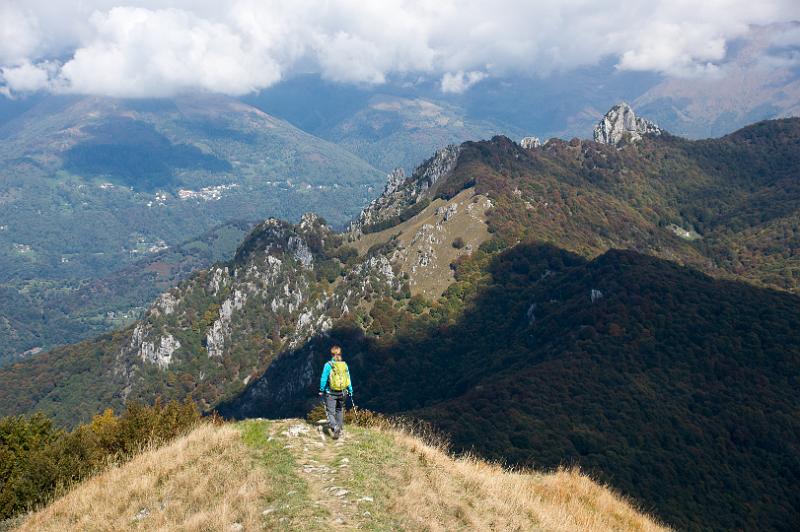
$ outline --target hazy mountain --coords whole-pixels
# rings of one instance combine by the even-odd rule
[[[745,124],[768,118],[776,118],[800,115],[800,50],[797,45],[782,44],[780,36],[790,31],[800,31],[800,22],[754,28],[749,39],[734,44],[726,62],[709,75],[684,78],[665,79],[634,100],[636,109],[677,135],[699,138],[723,135]]]
[[[495,124],[488,120],[480,120],[467,117],[463,109],[448,103],[421,98],[408,98],[397,96],[377,95],[370,98],[367,105],[332,127],[319,132],[324,138],[334,139],[338,144],[361,157],[377,167],[385,169],[400,167],[410,170],[433,151],[449,144],[459,144],[465,140],[489,138],[500,133],[516,137],[523,135],[522,131],[512,126]]]
[[[272,215],[295,219],[305,210],[316,209],[334,223],[343,224],[374,195],[373,187],[384,180],[381,173],[354,155],[232,98],[196,96],[173,100],[127,101],[99,98],[46,97],[31,107],[0,127],[0,278],[5,293],[19,293],[23,300],[44,290],[67,291],[176,245],[231,220],[256,220]],[[26,330],[20,317],[40,312],[24,306],[13,315],[5,315],[0,355],[50,346],[37,332]],[[243,230],[228,236],[233,244],[242,238]],[[46,304],[38,321],[51,320]],[[68,339],[80,335],[81,327],[77,322]]]
[[[429,153],[450,143],[489,137],[499,133],[517,139],[523,136],[584,138],[608,108],[621,100],[633,103],[636,110],[670,132],[690,138],[721,136],[758,120],[800,115],[800,72],[797,59],[800,50],[791,37],[796,22],[754,28],[748,37],[730,43],[727,57],[714,68],[682,77],[617,69],[615,58],[572,70],[544,72],[537,76],[510,75],[485,79],[460,94],[442,92],[438,81],[398,78],[376,87],[342,85],[325,81],[314,75],[296,76],[244,100],[323,138],[339,143],[387,171],[400,164],[408,173],[419,160],[411,156]]]
[[[307,75],[291,79],[243,100],[285,119],[301,128],[338,144],[387,172],[402,166],[408,173],[431,152],[452,143],[459,143],[472,139],[489,138],[497,134],[522,135],[525,130],[501,120],[495,120],[488,112],[481,117],[471,116],[461,104],[445,97],[432,84],[389,85],[373,89],[336,84],[324,81],[315,76]]]

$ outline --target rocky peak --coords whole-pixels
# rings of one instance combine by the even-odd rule
[[[307,212],[302,215],[299,223],[298,227],[301,232],[307,232],[322,228],[327,228],[325,220],[321,217],[315,213],[311,212]]]
[[[406,179],[405,173],[402,167],[398,167],[393,170],[387,177],[387,182],[383,194],[391,194],[400,188]]]
[[[460,146],[453,145],[449,145],[437,151],[431,158],[426,161],[415,170],[412,176],[412,184],[418,185],[421,191],[431,187],[441,178],[451,172],[455,166],[461,150]]]
[[[235,263],[242,264],[252,261],[254,256],[267,255],[280,256],[285,253],[292,255],[305,267],[310,268],[318,255],[322,253],[325,242],[333,232],[318,215],[311,213],[305,213],[297,225],[271,218],[256,226],[239,247],[234,258]]]
[[[662,131],[656,124],[644,118],[636,116],[632,108],[626,102],[621,102],[610,109],[595,127],[593,132],[595,141],[616,146],[626,139],[630,141],[636,141],[641,139],[644,134],[660,135]]]
[[[520,146],[524,149],[528,149],[537,148],[541,146],[541,142],[539,138],[534,136],[526,136],[520,140]]]
[[[402,169],[397,169],[390,174],[384,192],[362,211],[358,219],[351,223],[350,232],[363,232],[365,228],[398,217],[407,209],[427,197],[426,192],[432,188],[455,168],[461,150],[461,146],[449,145],[438,151],[415,170],[410,178],[406,179]]]

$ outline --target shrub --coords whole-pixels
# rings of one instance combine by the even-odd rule
[[[342,272],[342,268],[337,260],[329,259],[318,263],[316,271],[317,280],[326,279],[329,283],[333,283],[339,276]]]
[[[356,407],[345,409],[344,423],[363,427],[384,427],[392,425],[390,420],[383,415],[366,409]],[[324,405],[320,403],[312,408],[306,415],[306,421],[311,424],[315,425],[327,418]]]
[[[358,257],[358,251],[354,248],[352,246],[342,245],[336,251],[333,256],[336,258],[348,267],[350,267],[354,265]]]
[[[422,313],[429,305],[429,304],[423,296],[418,294],[419,295],[412,296],[408,303],[408,310],[414,314],[418,315]]]
[[[326,414],[324,405],[320,402],[309,411],[306,416],[306,421],[311,424],[315,424],[326,419]]]
[[[353,408],[345,412],[345,423],[363,427],[387,427],[392,425],[391,420],[383,415],[367,409],[359,408]]]
[[[23,416],[0,418],[0,519],[7,519],[45,503],[71,485],[101,470],[109,464],[127,460],[147,445],[160,444],[185,432],[199,422],[200,416],[195,404],[189,401],[183,403],[173,402],[163,405],[158,400],[152,407],[130,402],[122,416],[117,416],[109,409],[93,418],[91,422],[80,426],[69,432],[56,428],[48,417],[40,413],[27,418]]]

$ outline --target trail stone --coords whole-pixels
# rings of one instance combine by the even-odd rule
[[[301,424],[297,424],[289,427],[284,433],[286,436],[293,437],[298,437],[309,433],[310,429],[307,425]]]

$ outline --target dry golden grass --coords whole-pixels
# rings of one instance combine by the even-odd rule
[[[576,470],[563,470],[547,474],[515,472],[472,458],[453,458],[437,447],[423,443],[420,439],[398,430],[391,430],[394,440],[412,455],[403,469],[393,473],[401,479],[389,505],[391,512],[404,515],[411,528],[435,531],[470,530],[504,530],[599,531],[621,530],[630,531],[662,531],[669,530],[637,510],[621,497]]]
[[[85,482],[43,510],[28,517],[19,529],[24,531],[205,530],[213,531],[274,529],[291,530],[367,529],[371,530],[480,531],[666,531],[616,494],[573,469],[546,474],[515,472],[472,458],[454,458],[440,447],[378,418],[372,428],[350,427],[344,441],[321,443],[317,430],[307,430],[290,437],[285,429],[304,423],[298,419],[278,422],[251,421],[221,427],[206,425],[164,447],[145,452],[124,465]],[[343,488],[341,497],[331,494]]]
[[[162,448],[143,453],[121,467],[110,470],[83,483],[47,507],[28,518],[19,529],[23,531],[54,531],[77,530],[85,531],[142,530],[229,530],[238,522],[246,530],[259,529],[261,521],[261,501],[270,488],[265,470],[255,466],[249,449],[242,443],[240,431],[230,425],[220,427],[204,424],[191,433]]]

